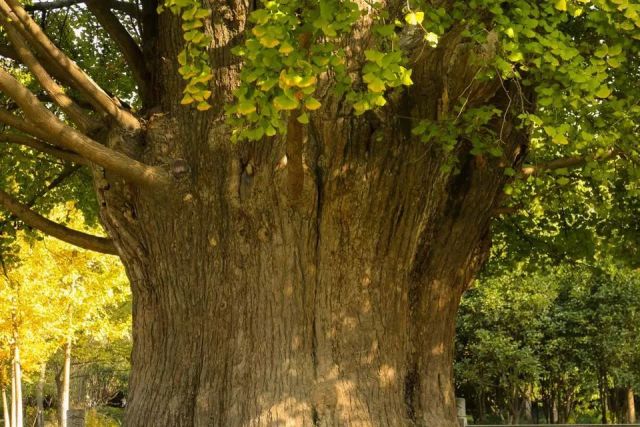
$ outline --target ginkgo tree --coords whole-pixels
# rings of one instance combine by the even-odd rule
[[[265,0],[260,2],[197,0],[87,1],[23,3],[17,0],[0,0],[5,43],[0,78],[4,151],[1,202],[15,227],[25,225],[86,248],[119,255],[125,266],[133,291],[133,362],[126,422],[128,426],[163,425],[413,425],[450,427],[457,425],[452,377],[453,338],[458,300],[488,256],[492,217],[526,207],[526,185],[545,184],[550,173],[558,187],[570,191],[573,175],[611,179],[613,170],[625,169],[623,191],[637,190],[638,65],[640,6],[636,0],[455,1]],[[97,210],[110,238],[97,237],[46,219],[47,205],[32,202],[43,191],[58,199],[77,198],[89,213]],[[93,179],[91,187],[84,178],[89,168]],[[4,246],[11,246],[10,226]]]
[[[21,375],[29,382],[35,382],[40,378],[43,367],[56,351],[61,351],[64,357],[60,388],[58,393],[59,411],[59,425],[66,426],[66,412],[69,407],[70,374],[73,343],[79,339],[99,341],[128,334],[128,321],[110,322],[111,311],[129,299],[128,283],[121,265],[115,257],[105,257],[86,250],[82,250],[53,238],[37,239],[21,231],[14,242],[21,260],[4,263],[4,273],[0,294],[0,345],[3,350],[3,366],[9,361],[13,370],[12,420],[19,426],[23,425],[21,390]],[[78,211],[67,205],[58,205],[51,213],[53,218],[65,219],[77,228],[85,228]]]

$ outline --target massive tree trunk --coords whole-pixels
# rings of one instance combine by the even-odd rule
[[[282,424],[286,425],[361,426],[411,425],[452,426],[457,424],[452,382],[453,335],[459,298],[486,254],[488,223],[503,178],[476,158],[467,157],[458,176],[443,175],[438,154],[408,140],[406,128],[383,128],[376,133],[366,121],[354,118],[318,122],[306,147],[304,190],[295,203],[289,198],[283,144],[273,141],[235,147],[215,127],[208,136],[175,134],[181,121],[157,118],[150,122],[149,135],[154,147],[193,148],[208,155],[188,157],[193,173],[175,198],[139,193],[130,195],[128,219],[114,208],[105,209],[105,218],[120,247],[134,287],[134,352],[127,425],[143,426],[151,416],[160,425],[234,426]]]
[[[445,171],[445,156],[436,143],[427,146],[412,139],[410,115],[435,116],[441,89],[441,62],[434,60],[421,78],[434,86],[418,87],[380,115],[356,117],[334,105],[313,118],[301,147],[303,162],[298,168],[280,137],[253,143],[230,144],[228,128],[212,113],[195,113],[176,105],[175,69],[155,67],[167,76],[157,76],[164,113],[150,115],[144,134],[145,150],[139,157],[149,164],[169,163],[178,183],[167,195],[127,186],[109,174],[99,174],[96,182],[104,222],[120,252],[133,286],[134,346],[126,425],[147,426],[151,418],[158,426],[264,426],[269,425],[457,427],[452,368],[455,319],[460,297],[487,255],[489,222],[505,181],[503,167],[514,164],[522,140],[507,122],[505,156],[496,160],[469,154],[470,146],[462,141],[457,153],[459,173]],[[129,146],[126,134],[114,132],[105,137],[109,147]],[[219,92],[228,97],[228,70],[216,71]],[[158,58],[174,54],[169,37],[160,39]],[[464,67],[451,71],[461,77],[455,90],[462,91]]]
[[[187,145],[209,153],[205,156],[188,156],[193,172],[176,198],[138,193],[129,198],[129,220],[114,216],[115,209],[105,210],[105,217],[120,247],[132,282],[134,297],[134,349],[127,426],[144,426],[151,416],[161,426],[281,425],[372,426],[402,425],[453,426],[457,424],[452,381],[452,364],[455,318],[460,297],[485,256],[488,224],[502,178],[478,158],[467,157],[458,176],[443,175],[437,154],[409,140],[406,128],[374,129],[362,119],[319,120],[306,147],[304,189],[295,204],[288,195],[287,168],[278,169],[285,152],[283,145],[274,141],[234,147],[214,128],[209,135],[176,135],[180,122],[158,117],[149,124],[154,147],[165,145],[183,151]]]

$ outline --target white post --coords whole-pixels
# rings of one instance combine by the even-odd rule
[[[467,427],[466,408],[466,402],[464,398],[456,398],[457,414],[458,419],[460,427]]]

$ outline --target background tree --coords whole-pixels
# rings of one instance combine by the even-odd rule
[[[629,171],[625,183],[636,178],[638,4],[632,1],[522,1],[362,2],[353,0],[233,2],[224,5],[210,0],[144,0],[139,3],[90,1],[71,12],[77,20],[52,19],[51,3],[29,7],[45,25],[43,30],[17,0],[0,0],[0,12],[9,45],[0,75],[0,89],[5,97],[0,119],[8,128],[2,139],[30,149],[11,147],[3,161],[14,166],[26,152],[27,163],[39,162],[35,174],[11,173],[3,178],[0,202],[10,214],[10,226],[26,224],[74,244],[121,256],[132,284],[135,338],[127,426],[147,425],[150,416],[160,425],[262,425],[278,422],[324,425],[457,425],[452,380],[453,335],[459,299],[488,255],[490,222],[508,195],[527,195],[516,185],[504,186],[518,176],[538,186],[537,177],[551,170],[561,171],[568,184],[573,169],[579,175],[610,177],[611,164]],[[36,188],[49,188],[69,167],[64,162],[91,166],[97,207],[110,239],[85,234],[45,219],[47,204],[30,209]],[[112,90],[125,65],[137,85],[137,96]],[[98,55],[87,51],[86,40],[97,41],[98,50],[118,48],[122,55]],[[49,197],[74,197],[70,186]],[[97,21],[105,32],[93,31]]]
[[[118,340],[126,339],[129,333],[127,327],[129,323],[126,309],[116,317],[112,311],[128,301],[127,282],[120,264],[114,257],[100,257],[89,251],[81,250],[55,239],[48,237],[38,240],[26,233],[20,231],[15,242],[22,261],[6,264],[3,286],[0,290],[3,311],[0,315],[0,330],[7,339],[2,341],[2,346],[18,348],[21,356],[20,366],[28,382],[44,381],[43,369],[56,352],[61,351],[63,355],[58,392],[59,412],[59,424],[66,425],[66,411],[69,407],[72,346],[76,341],[82,343],[84,353],[97,357],[96,344],[111,339],[117,350]],[[66,218],[69,223],[80,229],[84,228],[80,214],[71,207],[63,205],[55,208],[51,213],[53,218]],[[16,395],[12,400],[19,407],[24,406]],[[110,357],[113,361],[118,357],[117,353]],[[90,352],[86,347],[91,345],[95,347]],[[22,425],[17,416],[15,425]],[[22,384],[17,384],[16,388],[22,390]]]
[[[634,414],[633,387],[638,381],[638,370],[634,362],[637,355],[637,343],[640,336],[636,317],[639,307],[635,295],[639,292],[640,278],[635,270],[604,270],[564,265],[533,274],[521,272],[485,278],[463,300],[458,330],[457,381],[461,395],[467,397],[469,408],[476,420],[489,420],[493,417],[518,422],[517,416],[527,400],[532,406],[531,416],[538,422],[565,423],[579,421],[613,421],[623,423]],[[509,400],[514,390],[521,390],[514,403]],[[590,407],[598,407],[598,417],[591,417]]]

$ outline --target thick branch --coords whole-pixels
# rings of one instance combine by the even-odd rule
[[[0,108],[0,123],[4,124],[10,127],[18,130],[24,133],[37,137],[37,138],[47,142],[54,143],[49,137],[47,133],[40,129],[36,127],[32,124],[4,109]]]
[[[60,66],[55,63],[49,58],[40,54],[36,55],[39,62],[44,66],[48,73],[61,83],[70,86],[75,86],[74,82],[69,77]],[[0,56],[19,62],[22,62],[16,51],[12,46],[7,44],[3,46],[0,46]]]
[[[111,116],[122,126],[127,129],[134,130],[140,129],[140,123],[133,114],[119,107],[117,103],[110,97],[83,71],[78,67],[76,63],[69,58],[59,49],[55,45],[16,0],[0,0],[0,4],[8,4],[17,17],[22,27],[30,36],[29,40],[32,41],[36,50],[44,56],[47,56],[65,71],[73,81],[77,89],[81,91],[91,102],[96,108]]]
[[[87,7],[92,12],[104,29],[118,46],[131,70],[134,78],[140,90],[143,100],[146,96],[148,82],[149,80],[149,72],[141,50],[135,41],[114,13],[113,14],[106,3],[102,0],[87,0]]]
[[[26,5],[25,9],[30,12],[35,11],[47,11],[59,9],[85,3],[85,0],[53,0],[55,1],[42,2],[31,5]],[[109,9],[116,10],[137,18],[140,13],[140,11],[135,4],[122,1],[110,0],[101,0]]]
[[[146,186],[167,185],[171,182],[168,173],[160,168],[146,165],[133,159],[119,152],[109,149],[58,120],[50,111],[39,102],[36,96],[18,82],[11,74],[0,68],[0,90],[2,91],[16,102],[29,118],[30,122],[48,135],[48,139],[58,146],[76,152],[88,160],[133,182]]]
[[[25,205],[19,202],[2,190],[0,190],[0,204],[30,227],[37,229],[48,235],[52,236],[66,242],[86,249],[108,254],[117,254],[116,248],[110,239],[91,235],[71,229],[60,224],[54,222],[31,210]]]
[[[526,177],[542,173],[546,171],[555,170],[565,168],[571,169],[584,166],[590,160],[584,156],[573,156],[571,157],[561,158],[545,163],[541,163],[534,165],[522,167],[521,171],[522,175]],[[616,150],[611,150],[596,159],[600,161],[606,161],[616,156],[620,152]]]
[[[75,153],[57,148],[43,142],[37,139],[15,134],[6,133],[4,134],[0,134],[0,142],[6,142],[25,146],[33,149],[37,151],[42,152],[66,161],[83,165],[88,166],[91,164],[84,158]]]
[[[69,117],[83,131],[93,131],[101,125],[95,121],[85,113],[85,111],[76,104],[51,77],[30,50],[25,40],[19,32],[14,26],[15,19],[5,19],[5,29],[9,38],[22,62],[26,65],[37,79],[44,90],[50,95],[52,99]],[[0,2],[0,9],[8,16],[12,15],[11,9],[4,9],[7,5]]]

